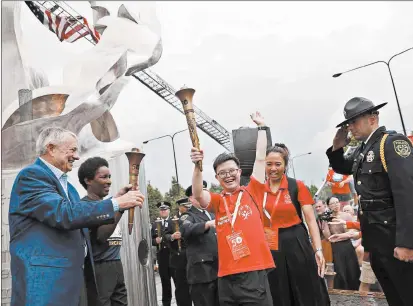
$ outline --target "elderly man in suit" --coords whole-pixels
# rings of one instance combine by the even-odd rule
[[[67,130],[56,127],[48,127],[41,132],[36,143],[36,148],[39,158],[32,164],[22,169],[15,179],[11,194],[9,214],[11,267],[12,277],[12,305],[39,306],[53,305],[76,306],[80,304],[80,297],[83,281],[83,265],[86,254],[91,252],[91,247],[86,228],[114,222],[116,212],[143,205],[144,197],[139,191],[127,191],[130,186],[123,187],[115,197],[101,201],[81,201],[77,192],[73,186],[67,182],[67,172],[71,171],[75,160],[79,160],[77,138],[75,134]]]

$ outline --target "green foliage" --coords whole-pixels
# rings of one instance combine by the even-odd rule
[[[159,189],[154,187],[149,183],[147,186],[147,195],[149,208],[150,220],[152,223],[159,215],[158,209],[157,207],[157,203],[163,200],[163,197]]]
[[[314,196],[318,190],[318,187],[312,184],[312,186],[311,184],[309,188],[307,185],[307,187],[309,190],[313,198]]]
[[[349,146],[354,147],[355,147],[361,144],[361,141],[356,140],[354,137],[355,136],[352,136],[349,144],[345,147],[344,148],[344,152],[346,152],[346,151]]]
[[[210,192],[217,193],[221,193],[223,189],[219,184],[217,184],[211,183],[211,185],[209,189]]]
[[[172,205],[170,214],[172,217],[177,214],[178,210],[178,207],[175,202],[180,199],[185,197],[185,190],[182,186],[177,183],[176,177],[173,176],[171,180],[171,187],[168,192],[165,193],[164,200],[170,202]]]

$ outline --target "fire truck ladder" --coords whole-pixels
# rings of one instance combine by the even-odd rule
[[[139,81],[168,103],[182,114],[184,114],[183,108],[181,103],[175,95],[176,90],[164,80],[154,72],[149,69],[146,69],[133,74],[133,77]],[[196,116],[196,121],[197,127],[229,151],[232,152],[234,151],[230,133],[227,130],[197,107],[194,104],[194,109]],[[63,1],[33,1],[57,16],[71,17],[76,21],[69,27],[73,28],[78,25],[84,25],[75,17],[80,16],[73,8]],[[94,45],[96,44],[90,34],[83,37]],[[88,30],[86,26],[77,31],[81,34]]]

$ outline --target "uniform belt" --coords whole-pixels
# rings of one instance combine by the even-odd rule
[[[378,199],[364,200],[360,200],[361,209],[364,210],[368,211],[372,211],[381,210],[389,208],[393,208],[394,206],[393,200],[390,198],[386,198],[388,199]]]

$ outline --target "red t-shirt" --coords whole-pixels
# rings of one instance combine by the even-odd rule
[[[339,185],[342,181],[347,179],[349,175],[344,175],[334,172],[334,170],[333,169],[329,169],[326,179],[326,181],[332,183],[331,190],[332,190],[332,194],[349,194],[351,193],[349,183],[344,183],[343,187],[339,187]]]
[[[265,191],[267,194],[265,208],[271,216],[271,223],[273,228],[287,228],[301,223],[301,220],[293,203],[292,202],[288,189],[288,183],[287,176],[283,175],[278,191],[274,194],[269,187],[269,181],[265,185]],[[313,205],[314,201],[308,189],[302,181],[297,180],[298,194],[298,200],[301,206],[308,205]],[[262,214],[265,226],[269,226],[269,220],[262,210]],[[261,208],[263,205],[264,198],[263,193],[260,197]]]
[[[271,253],[265,239],[260,213],[258,209],[257,195],[263,193],[264,189],[264,185],[258,182],[255,178],[251,176],[251,180],[247,187],[243,187],[231,194],[219,194],[211,193],[211,201],[208,209],[214,211],[216,216],[215,220],[217,236],[218,246],[219,266],[218,277],[246,272],[266,269],[275,267]],[[250,255],[234,260],[233,256],[226,237],[232,233],[231,222],[227,216],[222,195],[224,195],[227,203],[229,212],[233,214],[238,196],[240,191],[243,191],[236,220],[234,224],[234,231],[242,231],[243,236],[250,251]],[[256,203],[250,198],[253,197]]]

